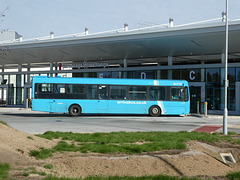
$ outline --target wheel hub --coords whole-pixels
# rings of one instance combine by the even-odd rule
[[[153,108],[152,111],[152,113],[157,114],[158,112],[158,108]]]

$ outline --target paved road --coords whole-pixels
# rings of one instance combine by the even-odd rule
[[[33,134],[39,134],[48,131],[80,132],[91,132],[101,132],[124,131],[169,131],[173,132],[180,131],[190,131],[197,128],[207,124],[222,125],[222,116],[210,116],[207,118],[203,117],[191,116],[184,117],[178,116],[165,116],[154,118],[156,117],[142,116],[120,116],[98,115],[84,115],[77,117],[71,117],[67,115],[61,114],[52,114],[40,112],[33,112],[29,109],[0,108],[0,120],[5,122],[12,127],[25,132]],[[235,132],[240,133],[240,117],[234,116],[236,117],[229,117],[229,132]]]

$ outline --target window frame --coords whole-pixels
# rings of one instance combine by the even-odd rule
[[[66,84],[66,88],[68,88],[66,90],[67,94],[71,94],[75,95],[80,94],[82,95],[87,93],[87,84]],[[80,85],[85,86],[85,92],[83,93],[70,93],[69,89],[70,91],[69,85]]]
[[[190,99],[189,98],[188,96],[189,96],[188,92],[189,93],[188,91],[188,87],[186,86],[171,86],[170,89],[170,101],[177,102],[186,102]],[[175,88],[179,88],[179,90],[182,89],[184,89],[184,95],[183,100],[179,99],[172,99],[172,89],[174,89]]]
[[[185,102],[189,100],[189,91],[187,86],[164,86],[142,85],[133,85],[111,84],[77,84],[51,83],[47,83],[43,82],[45,83],[35,83],[35,87],[34,98],[37,99],[69,99],[90,100],[119,100],[140,101],[166,101]],[[115,99],[111,98],[111,91],[112,91],[111,87],[117,87],[115,86],[124,87],[123,89],[125,89],[126,93],[123,98],[124,98],[126,94],[126,99]],[[146,97],[143,99],[138,98],[140,99],[134,98],[130,99],[130,91],[131,87],[144,87],[145,89],[144,88],[145,93],[143,93]],[[162,91],[164,88],[164,99],[150,99],[150,89],[154,90],[154,88],[163,88]],[[172,94],[171,92],[173,88],[184,89],[184,100],[176,100],[172,99]],[[85,93],[70,93],[69,89],[69,85],[81,85],[85,87]],[[106,86],[107,91],[107,95],[105,99],[100,99],[99,96],[100,91],[99,87],[102,86]],[[43,92],[39,91],[39,86],[44,84],[48,84],[52,86],[52,90],[48,92]],[[89,98],[89,87],[91,86],[95,86],[95,98]],[[56,89],[58,85],[64,85],[65,89],[65,93],[60,93],[56,92]],[[142,93],[133,93],[138,95],[137,97]],[[141,91],[136,91],[139,92]]]
[[[166,91],[167,93],[166,87],[168,86],[149,86],[148,89],[148,100],[151,101],[166,101],[167,99],[167,95]],[[150,99],[150,89],[155,87],[159,88],[163,88],[164,90],[164,99],[155,99],[157,100]]]
[[[143,101],[148,101],[149,100],[148,96],[149,98],[148,94],[150,93],[148,92],[149,90],[148,86],[140,85],[129,85],[128,88],[128,100]],[[130,99],[130,88],[134,86],[137,87],[146,87],[146,91],[145,95],[146,95],[145,99]],[[139,92],[138,94],[140,94]]]
[[[110,92],[109,91],[109,86],[111,85],[102,84],[98,84],[97,87],[97,99],[100,100],[110,100],[109,97]],[[99,87],[101,86],[106,86],[107,92],[106,98],[102,99],[100,99],[100,91]]]
[[[129,90],[128,85],[109,85],[109,100],[129,100]],[[126,99],[112,99],[111,96],[111,87],[117,87],[115,86],[121,87],[125,87],[126,93],[125,91]]]

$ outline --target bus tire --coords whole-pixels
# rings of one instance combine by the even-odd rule
[[[69,114],[72,116],[79,116],[81,113],[81,107],[79,105],[75,104],[74,104],[70,106],[69,109]]]
[[[161,115],[161,108],[159,106],[155,105],[154,105],[150,107],[149,110],[149,115],[153,117],[157,117]]]

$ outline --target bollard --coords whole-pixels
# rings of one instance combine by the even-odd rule
[[[199,101],[197,101],[197,114],[200,114],[199,109],[199,105],[200,105]]]
[[[207,100],[204,104],[204,114],[206,118],[207,116],[207,104],[208,106]]]
[[[29,108],[28,103],[29,103],[27,98],[26,100],[26,108],[28,109]]]

